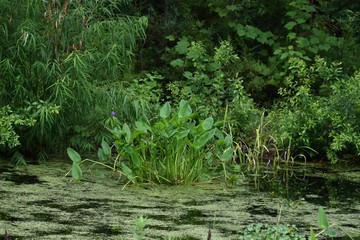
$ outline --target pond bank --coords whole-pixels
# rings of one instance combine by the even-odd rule
[[[220,184],[207,185],[164,187],[166,186],[145,186],[144,188],[128,186],[123,191],[121,185],[117,181],[118,176],[94,169],[86,171],[84,181],[78,183],[74,182],[69,183],[69,178],[63,178],[71,166],[68,162],[60,161],[52,161],[39,165],[30,165],[23,167],[14,167],[4,162],[0,162],[0,236],[6,232],[15,239],[134,239],[130,229],[135,227],[134,219],[139,216],[145,216],[148,220],[147,239],[165,239],[170,236],[179,239],[206,239],[210,227],[213,239],[236,239],[238,231],[245,226],[252,223],[268,223],[273,225],[279,222],[285,224],[295,224],[307,233],[310,227],[316,228],[317,222],[317,213],[319,206],[323,205],[328,216],[330,223],[337,223],[348,232],[358,231],[360,224],[360,199],[347,199],[346,205],[341,198],[336,205],[330,205],[323,201],[316,201],[322,196],[310,191],[316,187],[321,189],[326,182],[321,182],[322,186],[311,185],[311,181],[306,183],[308,190],[298,190],[298,194],[291,198],[287,199],[281,194],[270,188],[263,192],[255,190],[253,186],[246,184],[232,188],[228,188]],[[360,188],[353,190],[354,196],[358,196]],[[355,186],[360,186],[360,180],[352,182]],[[338,192],[328,196],[339,196],[342,192]],[[329,172],[329,179],[335,175]],[[277,183],[272,179],[269,183]],[[325,176],[311,176],[320,178]],[[297,185],[295,180],[292,184]]]

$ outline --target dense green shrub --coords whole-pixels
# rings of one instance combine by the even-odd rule
[[[0,149],[11,149],[19,145],[20,145],[19,137],[16,131],[16,127],[19,126],[29,126],[27,127],[34,125],[35,121],[29,117],[24,116],[26,115],[22,115],[19,113],[14,113],[9,106],[3,106],[5,107],[0,107]]]
[[[66,139],[70,139],[70,143],[86,150],[92,147],[84,143],[92,135],[101,128],[100,124],[102,119],[110,115],[113,104],[129,105],[124,96],[125,88],[117,82],[122,80],[124,73],[131,70],[133,54],[138,39],[144,38],[147,19],[143,17],[132,17],[123,14],[124,7],[130,2],[125,0],[99,1],[24,1],[0,1],[0,26],[1,32],[0,47],[0,102],[1,106],[9,105],[12,109],[23,108],[36,122],[34,126],[18,133],[21,137],[23,149],[33,154],[44,153],[52,147],[67,144]]]
[[[341,75],[341,68],[339,64],[327,64],[322,58],[317,58],[315,63],[309,66],[304,62],[298,59],[294,59],[290,64],[289,73],[287,77],[288,87],[281,89],[281,94],[287,99],[280,104],[279,108],[275,108],[270,114],[268,119],[271,123],[273,133],[279,144],[283,144],[284,147],[290,144],[295,148],[306,147],[312,148],[322,154],[326,154],[331,161],[336,162],[339,158],[338,154],[346,153],[356,155],[360,154],[359,120],[359,103],[358,96],[360,89],[358,73],[350,78]]]
[[[111,131],[113,135],[113,151],[106,142],[102,142],[98,152],[99,161],[98,164],[105,166],[114,170],[121,169],[120,173],[125,175],[129,181],[136,183],[145,183],[150,182],[172,184],[188,184],[198,181],[208,181],[211,177],[210,172],[210,168],[215,166],[227,164],[233,157],[232,139],[231,135],[226,135],[217,128],[218,123],[211,117],[205,119],[200,121],[195,120],[196,113],[193,113],[188,101],[181,100],[177,110],[174,114],[168,101],[161,108],[159,114],[156,118],[149,122],[144,119],[140,119],[134,123],[135,127],[126,123],[121,125],[114,116],[109,122],[113,127]],[[82,176],[82,171],[80,165],[82,161],[79,155],[72,149],[68,147],[68,152],[69,156],[73,162],[72,172],[73,178],[80,180]],[[83,161],[89,161],[97,163],[96,161],[86,159]],[[115,157],[112,156],[114,151],[116,152]]]

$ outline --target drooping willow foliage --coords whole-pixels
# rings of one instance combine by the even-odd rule
[[[18,1],[0,0],[0,107],[9,106],[18,114],[30,116],[37,121],[32,128],[23,129],[21,134],[23,147],[29,151],[39,152],[49,145],[54,146],[60,142],[55,142],[70,136],[81,126],[86,126],[85,122],[100,122],[96,115],[109,110],[110,105],[115,103],[108,93],[111,91],[121,95],[124,91],[121,84],[124,73],[132,68],[132,61],[138,40],[144,39],[147,19],[143,17],[127,15],[129,0],[100,0],[92,1],[70,0],[22,0]]]

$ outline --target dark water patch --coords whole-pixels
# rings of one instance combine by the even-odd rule
[[[1,166],[0,167],[0,174],[6,173],[10,173],[14,172],[13,167]]]
[[[94,201],[72,205],[63,205],[55,202],[51,200],[40,200],[38,201],[34,201],[28,202],[28,205],[32,205],[43,206],[61,210],[69,213],[77,212],[77,211],[85,209],[89,209],[100,208],[104,206],[103,204]]]
[[[146,216],[148,219],[152,219],[157,220],[164,222],[170,222],[171,220],[176,218],[176,216],[174,215],[157,214],[146,214]]]
[[[197,238],[192,236],[183,236],[175,239],[180,240],[201,240],[201,238]]]
[[[266,178],[260,179],[258,184],[259,190],[269,192],[275,196],[285,198],[289,200],[296,200],[303,199],[308,202],[319,205],[333,206],[346,208],[351,207],[351,203],[360,199],[360,183],[355,182],[343,179],[328,179],[324,177],[308,176],[301,178],[294,177],[286,178],[280,175],[278,178]]]
[[[21,240],[27,240],[30,238],[16,235],[12,235],[10,231],[7,231],[7,234],[4,233],[4,235],[0,235],[0,239],[4,239],[4,240],[8,239],[12,240],[10,239]]]
[[[195,199],[187,201],[182,204],[185,206],[203,206],[216,203],[219,202],[220,202],[224,201],[224,197],[223,199],[219,198],[213,198],[215,199],[207,200],[195,200]]]
[[[123,204],[128,202],[124,200],[111,199],[109,198],[81,198],[78,200],[86,202],[97,202],[105,204],[110,203],[118,203]]]
[[[59,230],[45,231],[35,231],[36,236],[38,237],[42,237],[52,235],[70,235],[72,232],[72,228],[71,230],[68,226],[67,228],[57,229]]]
[[[12,172],[14,173],[3,175],[1,180],[8,181],[15,183],[16,185],[27,184],[39,184],[44,182],[42,181],[40,181],[38,177],[38,176],[33,175],[21,174],[16,173]]]
[[[218,228],[218,229],[225,237],[228,236],[234,236],[239,235],[239,231],[235,230],[233,230],[222,228]]]
[[[146,209],[160,209],[158,210],[164,209],[168,209],[165,207],[153,206],[149,206],[133,205],[124,205],[124,208],[139,209],[145,210]]]
[[[252,205],[248,207],[247,207],[245,211],[253,215],[266,215],[274,217],[277,217],[278,215],[278,214],[277,210],[272,209],[267,207],[263,205]]]
[[[173,219],[175,220],[174,222],[178,224],[187,225],[185,224],[198,225],[204,225],[209,223],[210,222],[205,220],[208,216],[201,211],[202,210],[194,209],[190,209],[192,210],[188,210],[185,214],[182,214],[178,217]]]
[[[10,214],[6,212],[1,212],[0,210],[0,220],[13,222],[16,221],[21,221],[22,219],[15,217],[11,216]]]
[[[55,216],[53,214],[45,213],[33,213],[32,215],[36,221],[50,222],[53,221],[53,220]]]
[[[116,227],[107,225],[99,225],[101,226],[97,226],[92,232],[92,233],[105,235],[108,236],[121,235],[125,233],[125,231],[119,227],[117,225]]]
[[[171,226],[171,228],[169,226],[165,226],[157,225],[147,224],[149,225],[146,225],[148,229],[149,227],[150,231],[153,230],[162,230],[169,231],[170,229],[173,231],[175,231],[179,229],[180,228],[174,227],[176,226]]]

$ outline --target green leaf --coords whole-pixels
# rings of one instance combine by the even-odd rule
[[[81,161],[81,156],[73,149],[69,147],[68,149],[67,147],[67,153],[69,157],[73,162],[74,163],[79,164]]]
[[[186,54],[188,50],[188,48],[190,45],[186,37],[184,37],[179,41],[178,41],[176,46],[175,47],[175,51],[180,54]]]
[[[192,114],[192,110],[190,106],[188,101],[184,100],[181,100],[179,106],[179,110],[178,115],[179,119],[184,118],[182,117],[186,117]]]
[[[276,50],[275,48],[274,55],[280,55],[278,54],[282,53],[282,49],[281,48],[277,48]]]
[[[329,226],[329,225],[328,221],[327,216],[323,208],[324,207],[320,207],[319,209],[318,216],[318,224],[319,228],[323,229],[327,229]]]
[[[216,129],[213,129],[204,133],[199,137],[195,139],[194,143],[194,147],[197,149],[201,148],[202,147],[211,139],[212,139],[215,133]]]
[[[297,40],[297,43],[302,47],[306,47],[310,45],[310,44],[309,40],[303,37],[299,37]]]
[[[167,38],[166,39],[170,41],[174,41],[175,39],[174,35],[169,35],[165,37]]]
[[[296,22],[292,21],[291,21],[287,23],[284,27],[289,30],[293,29],[297,24]]]
[[[227,135],[224,140],[227,147],[228,146],[232,146],[233,142],[233,140],[232,135]]]
[[[129,180],[133,180],[134,178],[133,172],[132,171],[125,163],[121,163],[122,170],[126,176]]]
[[[98,154],[97,154],[99,159],[102,161],[106,161],[108,159],[108,155],[105,154],[103,149],[101,148],[98,149]]]
[[[141,132],[143,132],[147,133],[148,129],[150,132],[151,130],[150,126],[142,121],[137,121],[135,122],[136,130],[137,130]]]
[[[172,66],[175,67],[183,67],[184,65],[184,61],[181,59],[176,59],[170,62],[171,67]]]
[[[183,77],[187,77],[185,78],[189,79],[193,77],[193,74],[191,72],[187,71],[185,71],[183,75],[185,76]]]
[[[123,132],[126,134],[125,139],[126,143],[130,143],[131,141],[131,131],[129,126],[125,123],[124,122],[123,128]]]
[[[287,36],[289,39],[290,40],[294,39],[295,37],[296,39],[297,34],[294,32],[290,32]]]
[[[258,35],[258,34],[260,31],[256,28],[250,25],[246,25],[245,27],[246,31],[246,35],[248,38],[255,39]]]
[[[233,152],[234,152],[232,147],[227,148],[225,151],[224,151],[220,157],[220,160],[224,162],[226,162],[230,160],[233,156]]]
[[[177,132],[175,136],[177,140],[183,139],[184,138],[189,134],[190,130],[183,130],[185,131]]]
[[[108,143],[104,140],[102,140],[101,146],[103,151],[106,156],[109,156],[111,152],[111,149]]]
[[[171,110],[171,107],[169,102],[166,102],[162,107],[160,110],[160,117],[164,119],[168,118],[170,114]]]
[[[282,53],[280,58],[281,60],[285,59],[289,56],[289,52],[285,52],[283,53]]]
[[[204,130],[206,131],[211,129],[213,125],[214,121],[214,120],[211,116],[209,117],[203,121],[201,125],[203,129]]]
[[[82,170],[78,164],[74,162],[73,162],[71,171],[72,173],[73,180],[74,179],[78,181],[80,181],[82,178]]]
[[[126,151],[130,157],[131,161],[135,166],[139,168],[141,165],[141,158],[138,152],[132,147],[128,147],[127,146]]]

